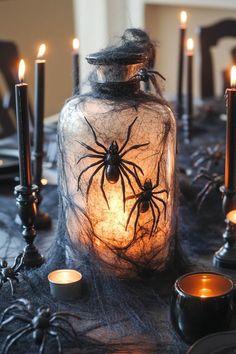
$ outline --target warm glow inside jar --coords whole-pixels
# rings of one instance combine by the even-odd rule
[[[106,265],[107,270],[112,269],[116,274],[130,276],[144,269],[163,270],[169,258],[171,245],[175,231],[175,177],[176,131],[175,118],[170,108],[159,100],[147,98],[148,96],[140,92],[136,100],[138,84],[131,88],[135,92],[129,92],[129,100],[125,94],[118,99],[116,90],[108,97],[96,97],[92,94],[81,101],[80,97],[75,97],[65,104],[60,116],[59,131],[60,152],[59,157],[59,185],[62,192],[68,232],[70,238],[75,248],[68,251],[76,258],[76,249],[90,252]],[[122,79],[121,86],[130,85],[129,80],[143,64],[139,62],[126,63],[124,66],[117,62],[113,67],[98,64],[96,77],[99,82],[112,83]]]

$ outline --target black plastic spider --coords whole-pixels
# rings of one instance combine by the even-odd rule
[[[135,79],[137,79],[144,82],[144,83],[148,84],[148,89],[150,89],[149,84],[149,80],[150,80],[155,89],[157,93],[161,94],[161,92],[158,86],[157,80],[156,79],[156,75],[158,75],[161,79],[166,80],[158,71],[150,70],[144,67],[145,68],[141,68],[130,80]]]
[[[161,213],[160,209],[157,203],[158,202],[162,203],[164,208],[164,216],[166,219],[166,202],[161,198],[157,196],[160,194],[166,193],[168,198],[168,192],[166,189],[156,190],[159,186],[160,174],[160,163],[159,161],[157,171],[157,176],[155,186],[150,179],[146,179],[143,186],[139,178],[136,169],[135,172],[137,177],[136,180],[141,191],[140,193],[128,197],[127,200],[130,199],[139,198],[135,202],[129,214],[126,225],[126,230],[127,230],[131,217],[137,207],[137,212],[134,227],[134,239],[136,239],[138,219],[139,219],[140,213],[144,213],[151,209],[153,219],[151,231],[149,238],[156,231],[159,221]],[[157,216],[155,211],[155,210],[157,211]]]
[[[144,68],[139,69],[139,70],[132,78],[132,79],[136,78],[140,78],[140,80],[146,82],[150,79],[152,82],[152,78],[155,77],[155,74],[162,78],[164,80],[166,80],[158,71],[150,70],[144,67]]]
[[[19,283],[19,279],[17,277],[19,272],[23,265],[23,254],[19,254],[15,259],[15,261],[12,267],[10,267],[8,266],[8,262],[4,260],[1,261],[0,268],[0,288],[2,287],[4,283],[9,282],[11,289],[12,297],[14,294],[14,290],[13,281],[15,281],[18,283]]]
[[[207,181],[203,188],[201,190],[197,195],[196,201],[197,201],[198,209],[199,211],[202,206],[203,203],[206,199],[210,192],[214,189],[219,190],[219,188],[223,185],[224,181],[224,176],[216,173],[210,174],[206,172],[201,171],[193,180],[192,183],[194,183],[198,181],[200,179],[204,179]]]
[[[7,354],[12,346],[23,337],[31,333],[35,344],[39,345],[39,353],[43,354],[45,348],[46,338],[50,336],[55,338],[57,342],[58,353],[62,354],[62,347],[60,337],[61,334],[68,340],[77,343],[77,335],[72,324],[68,321],[67,317],[72,317],[80,320],[79,316],[66,312],[58,312],[52,313],[49,307],[45,306],[41,306],[34,312],[30,303],[28,300],[22,298],[17,300],[10,306],[4,310],[0,323],[0,328],[16,320],[23,323],[23,327],[19,328],[15,331],[7,336],[3,345],[2,354]]]
[[[204,149],[198,150],[191,155],[191,159],[193,160],[193,166],[199,168],[197,167],[203,166],[200,168],[204,168],[207,171],[209,171],[213,165],[217,167],[222,160],[223,162],[224,157],[224,153],[222,148],[220,144],[217,144],[213,146],[214,147],[209,146]]]
[[[88,150],[94,152],[90,154],[86,154],[79,158],[78,163],[82,160],[86,158],[94,158],[99,160],[91,164],[81,171],[78,178],[78,191],[80,188],[80,181],[83,174],[90,169],[96,166],[97,167],[90,177],[89,180],[87,190],[87,198],[94,177],[102,168],[102,173],[100,183],[100,187],[104,198],[109,209],[109,205],[104,189],[104,185],[105,175],[108,182],[112,184],[117,183],[120,176],[122,189],[124,210],[125,210],[125,183],[124,179],[125,177],[134,194],[135,192],[131,182],[129,175],[133,176],[136,180],[136,177],[134,173],[128,166],[133,167],[137,169],[143,174],[142,169],[138,165],[133,162],[123,159],[125,155],[132,150],[138,149],[142,147],[146,146],[150,143],[146,143],[134,145],[125,150],[130,138],[132,128],[138,117],[135,118],[128,128],[126,139],[120,149],[116,141],[112,141],[108,148],[107,148],[102,144],[98,141],[96,134],[93,128],[89,122],[86,117],[84,117],[92,132],[96,145],[103,149],[105,151],[99,151],[89,146],[83,142],[79,141],[80,144]]]

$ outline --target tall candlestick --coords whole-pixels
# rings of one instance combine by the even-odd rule
[[[233,66],[231,70],[231,88],[226,90],[227,108],[227,116],[226,139],[226,146],[225,167],[225,187],[227,190],[236,191],[236,139],[235,141],[236,133],[236,66]]]
[[[24,249],[23,258],[23,266],[30,267],[40,266],[44,261],[34,244],[34,240],[36,236],[36,231],[34,226],[34,222],[37,210],[37,192],[38,190],[36,185],[32,185],[31,176],[31,161],[30,150],[29,127],[28,111],[27,90],[27,84],[23,82],[24,77],[25,65],[22,59],[19,66],[19,76],[20,84],[15,85],[16,101],[17,129],[18,135],[20,178],[20,185],[15,187],[16,201],[23,229],[22,234],[27,244]]]
[[[31,186],[32,179],[31,172],[31,165],[29,129],[28,104],[27,89],[28,85],[22,81],[24,81],[25,64],[23,59],[21,60],[19,66],[19,77],[20,83],[15,86],[16,108],[17,126],[18,138],[19,160],[20,185],[26,187]]]
[[[73,94],[79,94],[80,92],[79,72],[79,40],[76,38],[74,38],[73,41],[73,51],[72,56],[73,74]]]
[[[42,172],[43,154],[44,133],[43,131],[44,109],[44,102],[45,80],[45,62],[47,62],[43,59],[44,53],[45,55],[46,47],[44,43],[39,47],[38,58],[35,62],[35,116],[34,139],[34,165],[33,163],[34,171],[34,182],[40,189],[41,185]]]
[[[177,97],[177,102],[178,118],[181,118],[183,111],[183,77],[184,57],[185,38],[186,32],[187,16],[187,12],[185,11],[181,11],[180,16],[180,33],[179,54],[179,63],[178,76]]]
[[[226,142],[225,165],[225,182],[221,189],[223,193],[223,212],[226,219],[226,229],[223,235],[223,238],[225,242],[223,246],[215,253],[213,261],[216,266],[232,269],[236,269],[236,225],[235,221],[236,205],[236,143],[235,139],[236,133],[236,66],[233,66],[231,70],[231,87],[226,90],[227,123],[226,130]]]

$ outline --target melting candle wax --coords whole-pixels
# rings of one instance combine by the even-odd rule
[[[51,273],[50,273],[48,277],[50,282],[58,284],[68,284],[76,282],[80,280],[81,280],[82,276],[78,271],[70,269],[64,269],[60,270],[57,270]]]
[[[214,295],[211,293],[213,293],[210,289],[206,288],[203,288],[199,290],[199,296],[203,298],[208,297]]]
[[[179,283],[179,287],[185,294],[198,297],[205,298],[219,296],[229,292],[232,287],[232,282],[228,278],[224,276],[219,274],[209,273],[195,273],[197,274],[192,274],[182,278]]]

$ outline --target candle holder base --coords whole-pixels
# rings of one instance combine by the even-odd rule
[[[30,245],[25,246],[23,254],[23,266],[26,268],[33,268],[40,267],[44,262],[44,258],[38,251],[36,247],[32,244]]]
[[[35,219],[37,210],[37,196],[38,188],[36,185],[24,186],[19,185],[15,187],[16,203],[18,210],[19,219],[22,225],[22,235],[26,243],[23,254],[23,265],[27,268],[37,267],[43,264],[44,260],[35,246],[34,241],[36,236],[36,232],[34,224]]]
[[[223,235],[223,239],[226,241],[224,245],[216,252],[213,258],[213,263],[215,267],[232,269],[236,269],[236,225],[227,220],[226,222],[227,224],[226,229]]]

